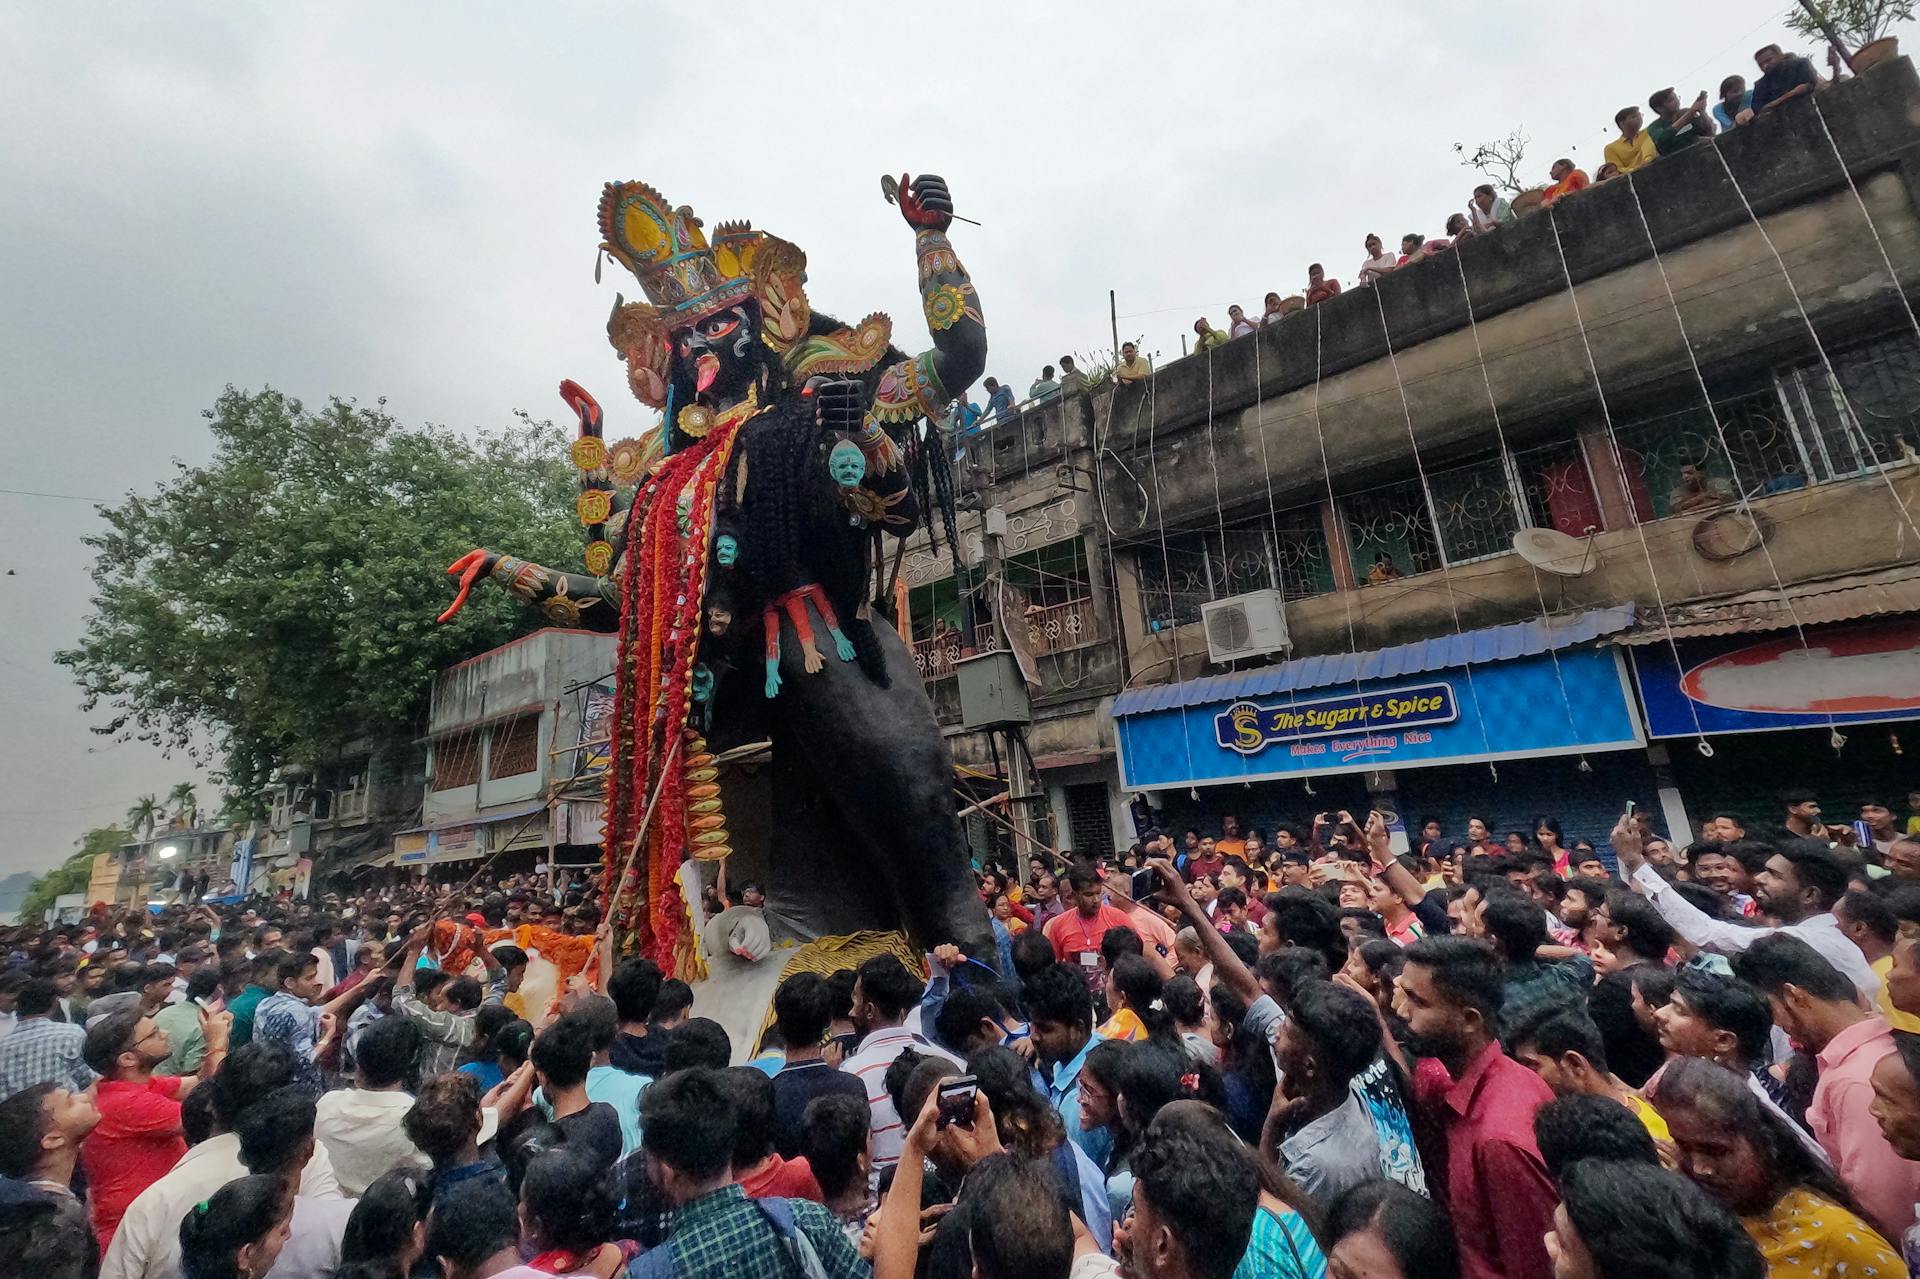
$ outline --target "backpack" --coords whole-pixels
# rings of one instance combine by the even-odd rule
[[[763,1215],[774,1231],[791,1263],[797,1279],[829,1279],[825,1267],[814,1244],[797,1224],[791,1202],[785,1198],[772,1197],[750,1201]],[[626,1272],[627,1279],[677,1279],[670,1238],[631,1261]]]

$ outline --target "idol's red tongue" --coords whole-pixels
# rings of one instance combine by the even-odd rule
[[[705,352],[696,359],[696,393],[704,392],[716,379],[720,371],[720,366],[716,356]]]

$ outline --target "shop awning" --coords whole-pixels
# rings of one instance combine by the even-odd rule
[[[1476,630],[1375,650],[1293,659],[1272,666],[1121,692],[1115,699],[1111,712],[1116,717],[1233,701],[1237,699],[1398,678],[1409,675],[1517,659],[1568,648],[1625,631],[1635,624],[1635,606],[1629,605]]]
[[[1617,642],[1626,645],[1665,644],[1669,636],[1678,639],[1779,630],[1799,625],[1808,626],[1920,611],[1920,565],[1906,565],[1875,572],[1840,576],[1786,587],[1785,600],[1778,589],[1756,590],[1718,600],[1668,607],[1664,621],[1653,611],[1633,629],[1617,637]]]

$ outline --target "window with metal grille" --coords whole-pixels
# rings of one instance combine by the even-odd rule
[[[1106,787],[1103,783],[1070,784],[1064,788],[1067,811],[1067,832],[1071,848],[1077,856],[1089,858],[1108,857],[1115,853]]]
[[[538,755],[540,714],[534,712],[494,725],[490,733],[488,775],[489,779],[499,779],[538,771]]]
[[[1512,551],[1512,534],[1521,526],[1514,488],[1503,458],[1497,456],[1463,465],[1434,470],[1427,475],[1434,523],[1446,561],[1453,566]]]
[[[1303,599],[1333,591],[1334,580],[1319,506],[1307,506],[1240,521],[1217,531],[1169,534],[1165,546],[1144,545],[1136,553],[1143,610],[1150,627],[1158,630],[1171,622],[1198,622],[1202,603],[1260,590],[1279,589],[1286,599]]]
[[[1363,582],[1375,583],[1438,569],[1441,565],[1439,547],[1427,501],[1417,477],[1341,498],[1339,505],[1350,544],[1355,575]]]
[[[1522,487],[1528,526],[1553,529],[1570,536],[1583,537],[1591,530],[1606,528],[1593,478],[1579,441],[1561,441],[1514,452],[1513,463]]]
[[[480,736],[476,731],[468,730],[436,741],[433,748],[433,771],[432,788],[437,791],[446,791],[474,785],[479,780]]]
[[[1830,354],[1833,376],[1818,361],[1780,368],[1713,389],[1712,412],[1698,400],[1680,410],[1629,416],[1615,426],[1623,474],[1639,521],[1666,517],[1683,501],[1682,513],[1710,508],[1701,491],[1728,503],[1861,475],[1913,456],[1920,441],[1920,344],[1901,334]],[[1682,467],[1694,467],[1703,478],[1697,481],[1682,475]]]

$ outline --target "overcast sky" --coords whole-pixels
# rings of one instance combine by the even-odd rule
[[[1195,316],[1301,289],[1310,260],[1350,283],[1365,232],[1438,234],[1476,181],[1451,150],[1523,126],[1537,177],[1559,153],[1595,169],[1615,110],[1666,84],[1713,93],[1725,73],[1753,74],[1750,50],[1783,34],[1784,0],[1433,3],[923,4],[33,4],[0,7],[0,660],[0,873],[57,863],[83,829],[115,820],[138,794],[199,777],[188,761],[91,735],[75,688],[49,655],[78,636],[88,605],[91,507],[209,456],[201,413],[225,384],[387,401],[401,419],[494,430],[517,408],[559,417],[558,380],[576,377],[608,407],[610,439],[644,425],[603,332],[614,291],[638,292],[630,277],[593,282],[596,198],[605,179],[644,178],[712,224],[746,217],[807,250],[814,305],[848,319],[885,309],[904,348],[924,347],[909,234],[878,194],[882,172],[944,173],[961,211],[986,225],[954,229],[990,323],[990,372],[1023,392],[1044,362],[1110,347],[1107,290],[1117,289],[1121,333],[1171,357]]]

